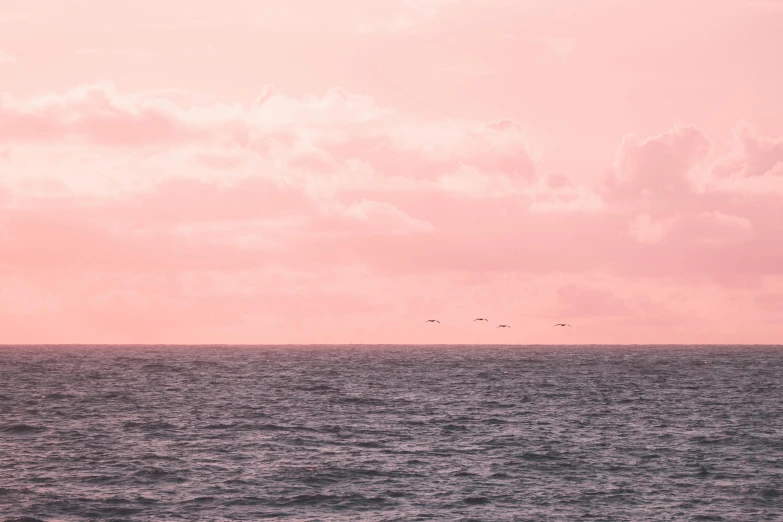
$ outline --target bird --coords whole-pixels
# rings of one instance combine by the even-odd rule
[[[474,321],[488,321],[488,319],[484,318],[478,318],[474,319]]]
[[[497,327],[499,328],[511,328],[510,326],[505,324],[502,324]]]
[[[433,323],[435,322],[440,323],[440,321],[438,320],[432,319],[430,319],[424,322],[433,322]]]
[[[563,323],[560,323],[553,325],[553,327],[556,326],[564,326],[573,327],[569,324]]]

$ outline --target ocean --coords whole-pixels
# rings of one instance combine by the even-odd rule
[[[284,520],[289,521],[691,521],[746,521],[783,520],[783,346],[370,346],[0,346],[0,521]]]

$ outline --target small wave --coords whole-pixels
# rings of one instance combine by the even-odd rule
[[[325,425],[320,427],[318,431],[320,431],[324,433],[340,433],[344,430],[344,426],[338,425]]]
[[[340,390],[332,386],[327,385],[323,384],[317,384],[319,385],[305,386],[298,386],[294,388],[302,391],[319,392],[327,391],[330,392],[339,392]]]
[[[196,360],[191,363],[194,366],[198,367],[221,368],[225,366],[217,361]]]
[[[166,372],[180,373],[181,369],[180,368],[159,363],[150,363],[145,365],[140,369],[148,371],[151,370],[155,371]]]
[[[487,408],[493,408],[508,409],[516,407],[516,404],[507,403],[503,403],[495,401],[488,401],[482,405],[482,407]]]
[[[240,412],[241,410],[242,414],[237,416],[244,418],[265,418],[271,416],[260,408],[248,407],[241,407]]]
[[[265,424],[252,424],[248,425],[245,429],[249,430],[266,431],[295,431],[316,432],[319,430],[305,426],[299,426],[295,425],[291,426],[284,426],[271,423]]]
[[[377,496],[375,497],[366,497],[362,495],[349,495],[345,496],[329,495],[315,493],[313,494],[298,495],[291,497],[284,497],[278,500],[278,505],[289,506],[306,506],[324,504],[338,504],[349,503],[365,507],[372,505],[382,504],[388,502],[386,498]]]
[[[224,505],[229,506],[251,506],[264,505],[268,502],[266,500],[259,497],[251,496],[244,496],[246,497],[235,498],[225,503]]]
[[[114,507],[103,507],[101,510],[101,515],[106,516],[106,515],[119,516],[125,516],[138,514],[142,511],[136,508],[124,506],[118,506]],[[116,498],[106,499],[106,503],[124,503],[129,501],[122,499]]]
[[[296,495],[298,496],[283,499],[282,504],[287,505],[309,505],[332,501],[339,499],[339,497],[328,495],[319,494],[304,495]]]
[[[386,444],[382,442],[374,441],[363,441],[355,443],[355,446],[367,448],[381,448],[386,447]]]
[[[71,394],[55,392],[51,394],[44,396],[44,398],[53,400],[57,400],[70,399],[75,398],[75,396]]]
[[[521,457],[525,460],[555,460],[560,458],[558,454],[552,453],[546,453],[524,452]]]
[[[178,473],[157,468],[148,468],[137,471],[134,475],[138,478],[146,479],[154,481],[180,483],[186,482],[186,479],[178,475]]]
[[[261,431],[285,431],[291,429],[291,428],[274,424],[268,423],[269,424],[254,425],[254,429]]]
[[[118,481],[122,479],[122,477],[114,475],[91,475],[91,476],[82,477],[81,481],[85,483],[92,484],[106,484]]]
[[[161,476],[165,476],[170,473],[166,471],[158,468],[151,468],[149,469],[140,470],[135,473],[136,476],[151,476],[156,477]]]
[[[17,424],[1,428],[0,427],[0,432],[7,434],[14,435],[32,435],[42,433],[48,431],[48,429],[44,427],[25,424]]]
[[[344,403],[361,405],[378,406],[387,405],[386,401],[378,399],[366,397],[343,397],[339,399],[338,398],[338,402]]]
[[[200,496],[188,500],[183,502],[183,503],[190,504],[201,504],[213,502],[217,500],[216,497],[210,496]]]
[[[505,479],[510,477],[507,473],[499,472],[493,474],[489,476],[489,478],[494,479]]]
[[[157,460],[176,461],[180,461],[180,458],[172,455],[168,455],[156,453],[144,453],[139,456],[140,459],[145,460]]]
[[[730,437],[722,437],[700,436],[694,436],[696,437],[691,437],[690,441],[699,444],[707,445],[710,444],[718,444],[732,440]]]
[[[490,502],[488,498],[483,496],[476,496],[472,497],[468,497],[463,500],[466,504],[473,505],[477,505],[486,504]]]
[[[215,423],[217,424],[211,424],[203,427],[203,429],[210,430],[219,430],[236,429],[241,426],[237,424]]]
[[[128,393],[117,391],[111,391],[100,395],[100,398],[104,400],[111,400],[113,399],[124,400],[126,401],[131,399]]]
[[[156,431],[161,430],[168,430],[177,429],[176,426],[165,421],[137,422],[139,421],[128,421],[124,423],[123,422],[122,427],[126,429],[133,429],[137,428],[143,431],[148,432]]]

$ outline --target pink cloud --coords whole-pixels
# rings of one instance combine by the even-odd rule
[[[26,103],[15,100],[6,95],[0,101],[0,120],[3,124],[0,134],[0,141],[28,140],[33,141],[65,139],[71,136],[83,136],[99,144],[125,145],[163,144],[186,139],[192,132],[177,122],[175,116],[171,114],[162,100],[153,104],[135,104],[117,95],[111,85],[99,84],[78,87],[62,95],[48,95]]]
[[[641,141],[635,137],[627,137],[620,146],[615,164],[615,173],[607,180],[607,189],[610,197],[651,199],[659,201],[675,201],[688,196],[693,190],[692,169],[705,160],[710,149],[710,143],[701,131],[693,127],[678,127],[649,139]]]
[[[328,6],[302,0],[289,4],[240,0],[183,6],[169,0],[116,10],[94,0],[67,11],[56,1],[9,1],[0,6],[0,28],[20,61],[4,71],[0,112],[0,323],[9,341],[288,342],[710,342],[773,340],[783,333],[773,320],[783,267],[783,133],[779,100],[782,33],[772,16],[740,2],[642,2],[631,10],[625,2],[548,3],[459,0],[341,0]],[[469,321],[478,311],[500,321],[525,327],[488,334]],[[436,313],[449,328],[426,328],[420,320]],[[552,322],[579,322],[572,332],[552,331]],[[749,328],[741,331],[724,319],[732,314]],[[114,27],[111,40],[97,27]]]
[[[773,138],[764,136],[746,123],[735,127],[733,138],[733,149],[730,154],[716,162],[712,167],[712,175],[719,177],[726,177],[730,176],[744,178],[770,175],[771,176],[783,176],[783,138]]]

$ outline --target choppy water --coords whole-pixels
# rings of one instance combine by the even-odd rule
[[[323,346],[319,347],[0,347],[0,520],[161,520],[339,520],[632,521],[705,520],[750,521],[783,519],[783,347],[459,347]]]

